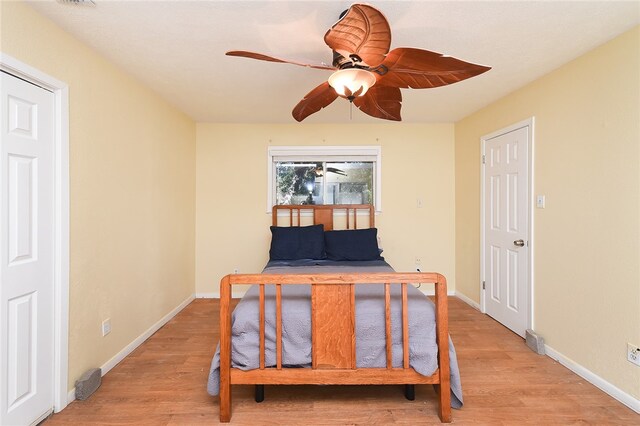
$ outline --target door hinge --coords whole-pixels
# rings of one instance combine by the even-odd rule
[[[482,289],[485,290],[485,281],[482,281]]]
[[[482,164],[485,164],[486,162],[486,157],[483,153],[482,158]]]

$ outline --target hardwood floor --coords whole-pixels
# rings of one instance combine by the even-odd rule
[[[450,297],[450,332],[457,350],[462,380],[465,406],[460,410],[453,410],[453,423],[458,424],[477,424],[498,425],[533,424],[538,425],[593,424],[640,425],[640,416],[548,357],[535,354],[526,347],[522,339],[499,324],[454,297]],[[86,401],[75,401],[64,410],[44,422],[44,426],[65,425],[185,425],[218,423],[218,402],[205,391],[210,362],[218,339],[218,300],[197,299],[106,375],[99,390]],[[258,404],[253,401],[253,387],[234,386],[231,424],[314,424],[440,424],[436,412],[436,396],[431,386],[416,386],[416,401],[407,401],[400,386],[265,386],[265,402]]]

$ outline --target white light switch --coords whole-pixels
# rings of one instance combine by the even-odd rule
[[[545,196],[543,195],[538,195],[536,199],[536,207],[542,209],[546,208],[545,207]]]
[[[423,199],[421,198],[417,198],[416,201],[417,208],[423,208]]]

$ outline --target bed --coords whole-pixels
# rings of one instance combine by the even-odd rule
[[[261,274],[236,274],[224,276],[220,284],[220,343],[211,364],[208,385],[209,394],[220,396],[220,422],[229,422],[231,418],[231,385],[256,385],[256,402],[264,399],[264,385],[328,384],[335,385],[405,385],[405,397],[413,399],[413,386],[419,384],[433,384],[438,395],[438,414],[442,422],[451,422],[451,406],[458,408],[463,404],[455,351],[448,335],[448,323],[446,279],[439,273],[396,273],[382,258],[352,259],[346,260],[333,256],[329,259],[305,259],[279,259],[272,253],[271,259]],[[348,235],[354,242],[353,235],[375,235],[375,214],[373,206],[367,205],[273,206],[272,247],[273,252],[277,232],[317,233],[319,225],[329,249],[330,236],[335,237],[333,248]],[[252,285],[232,313],[231,308],[232,286]],[[413,283],[432,284],[435,288],[434,303],[414,287]],[[304,225],[305,218],[311,222],[310,226]],[[340,229],[356,232],[334,232]]]

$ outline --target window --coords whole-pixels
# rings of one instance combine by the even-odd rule
[[[268,212],[273,205],[292,204],[298,205],[311,204],[373,204],[379,212],[381,208],[380,187],[381,154],[379,146],[347,147],[268,147],[269,185]]]
[[[275,161],[275,193],[277,205],[288,204],[373,204],[373,180],[374,162],[341,161],[337,162],[313,162]]]

